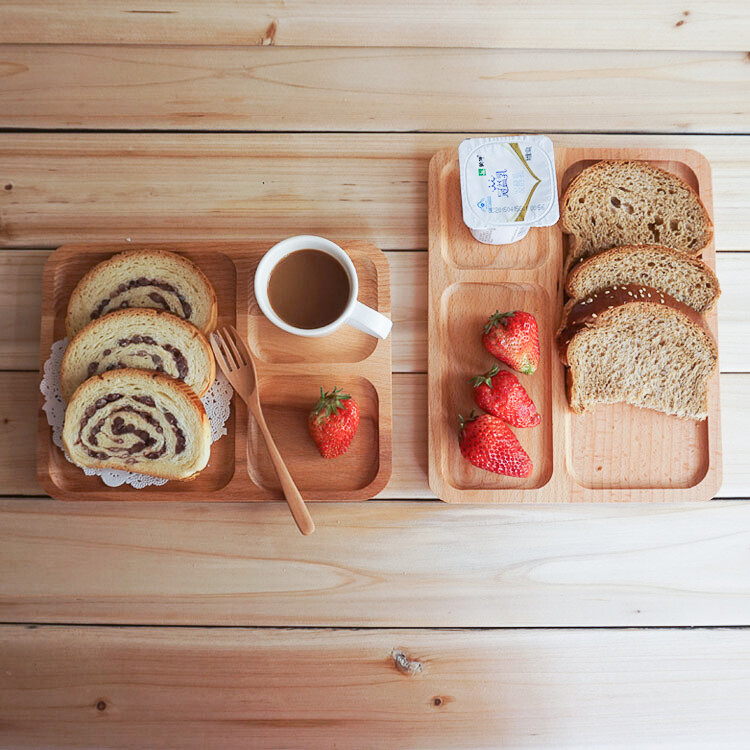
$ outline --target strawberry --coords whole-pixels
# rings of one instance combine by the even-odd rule
[[[500,313],[496,311],[489,319],[484,328],[482,343],[489,352],[498,359],[516,370],[529,375],[534,372],[539,364],[540,353],[537,322],[532,314],[522,311]]]
[[[343,454],[347,451],[357,429],[360,417],[358,403],[348,394],[341,393],[341,388],[335,388],[330,392],[324,393],[323,388],[320,389],[321,395],[308,418],[308,428],[310,434],[324,458],[334,458]]]
[[[491,370],[470,380],[474,388],[474,398],[478,407],[515,427],[534,427],[540,423],[541,419],[532,400],[515,375],[505,370],[500,371],[496,364]]]
[[[459,439],[461,453],[473,465],[485,470],[514,477],[529,477],[533,470],[532,462],[509,427],[500,418],[487,414],[475,417],[473,412],[466,421],[459,415],[460,426]]]

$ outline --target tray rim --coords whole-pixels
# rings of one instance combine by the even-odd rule
[[[97,490],[80,492],[56,485],[50,470],[52,452],[62,450],[52,442],[50,427],[43,409],[44,396],[39,390],[38,400],[36,454],[36,476],[41,488],[52,498],[63,501],[90,502],[109,501],[116,502],[284,502],[282,495],[274,496],[253,482],[248,472],[246,480],[266,497],[220,497],[237,477],[238,471],[245,471],[245,465],[237,462],[238,446],[235,440],[233,477],[221,487],[198,493],[179,492],[189,480],[172,480],[156,492],[147,488],[136,490],[131,487],[109,487],[103,484]],[[239,278],[239,270],[232,253],[239,256],[243,250],[256,254],[278,242],[278,238],[245,240],[193,240],[121,242],[114,241],[65,243],[53,250],[43,265],[41,302],[39,384],[44,376],[43,368],[54,340],[55,313],[52,308],[53,296],[45,292],[51,288],[53,276],[62,261],[75,252],[108,253],[113,254],[127,250],[151,248],[183,252],[218,252],[231,261]],[[356,374],[370,382],[378,398],[378,470],[368,484],[356,490],[333,490],[325,492],[325,497],[305,497],[305,502],[362,502],[376,497],[390,480],[392,472],[392,335],[384,340],[378,340],[370,354],[356,362],[314,362],[313,374],[321,373],[326,369],[354,369]],[[377,270],[378,310],[391,317],[390,266],[387,255],[374,244],[366,240],[344,239],[336,242],[348,252],[361,253],[375,264]],[[250,417],[244,402],[234,397],[232,405],[236,430],[241,421],[247,422]],[[382,374],[376,377],[361,371],[375,358],[382,359]],[[239,325],[240,289],[236,278],[234,319]],[[238,453],[248,452],[245,440]],[[268,362],[261,366],[266,370]],[[260,372],[261,377],[270,374]]]

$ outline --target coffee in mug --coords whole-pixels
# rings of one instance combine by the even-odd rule
[[[306,330],[320,328],[334,322],[342,315],[349,301],[351,288],[347,271],[335,257],[320,250],[308,248],[294,251],[280,260],[271,272],[268,284],[268,298],[273,309],[282,320],[291,326]]]
[[[308,337],[327,336],[346,324],[375,337],[385,339],[391,331],[392,320],[358,301],[359,285],[356,269],[348,254],[337,244],[327,239],[311,235],[301,235],[283,240],[268,250],[259,263],[254,276],[255,297],[262,312],[275,325],[288,333]]]

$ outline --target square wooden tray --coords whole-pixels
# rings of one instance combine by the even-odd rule
[[[565,386],[565,373],[554,345],[554,335],[560,320],[564,294],[563,261],[569,240],[559,226],[532,228],[526,238],[514,244],[500,247],[477,243],[462,221],[457,148],[449,148],[436,153],[429,166],[429,341],[428,388],[429,426],[429,481],[432,491],[447,503],[523,503],[709,500],[721,485],[721,441],[718,373],[709,380],[709,418],[702,422],[688,421],[625,405],[600,405],[579,417],[569,409]],[[535,464],[531,477],[523,479],[507,477],[480,470],[460,456],[457,414],[468,414],[474,406],[469,378],[490,368],[494,361],[481,345],[480,334],[487,317],[496,310],[528,310],[538,319],[542,360],[536,373],[519,377],[543,416],[540,427],[513,430]],[[640,159],[677,174],[698,192],[709,213],[713,215],[710,167],[704,156],[690,150],[579,148],[554,147],[560,196],[582,168],[602,159]],[[711,333],[717,339],[717,317],[715,309],[705,317]],[[701,256],[710,267],[716,268],[713,242]]]
[[[261,400],[268,425],[305,501],[363,501],[377,494],[390,478],[392,462],[392,408],[391,339],[379,340],[347,326],[322,339],[296,337],[277,328],[263,316],[253,294],[253,278],[258,261],[274,241],[237,243],[178,243],[67,245],[52,254],[44,267],[41,328],[41,363],[48,359],[52,342],[64,337],[64,318],[70,293],[83,274],[95,264],[120,251],[140,247],[158,247],[186,255],[206,273],[216,289],[219,303],[219,326],[231,324],[245,337],[256,360]],[[37,472],[40,484],[49,495],[62,500],[86,500],[275,501],[284,499],[256,423],[241,400],[235,396],[227,426],[228,434],[212,444],[209,466],[193,481],[176,481],[137,490],[127,485],[109,489],[98,476],[89,477],[65,459],[61,450],[53,444],[46,414],[39,408]],[[307,432],[307,416],[322,387],[329,389],[336,385],[344,387],[359,403],[362,421],[348,454],[331,461],[321,458]],[[378,248],[364,241],[342,242],[353,261],[359,277],[361,302],[390,315],[390,272],[387,258]]]

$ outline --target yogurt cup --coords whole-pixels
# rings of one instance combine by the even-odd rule
[[[459,163],[463,216],[463,220],[476,240],[486,244],[499,245],[510,244],[524,238],[531,227],[543,227],[555,224],[559,218],[559,207],[553,145],[549,137],[536,135],[521,135],[466,139],[459,145]]]

